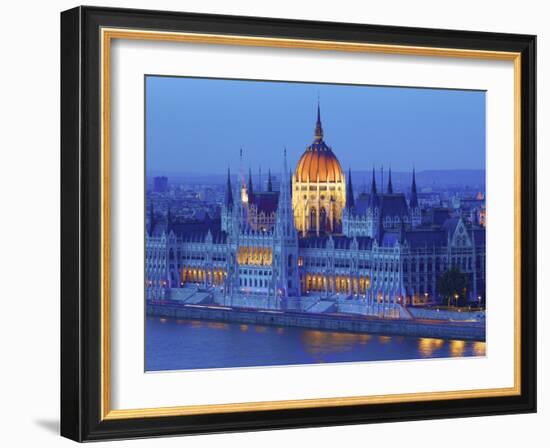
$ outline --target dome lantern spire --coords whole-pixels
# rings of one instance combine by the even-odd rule
[[[319,141],[323,140],[323,130],[321,121],[320,106],[320,102],[318,98],[317,117],[317,118],[315,130],[315,141]]]
[[[349,197],[346,204],[346,178],[337,157],[325,141],[321,118],[320,102],[318,99],[314,141],[306,149],[300,158],[292,177],[291,186],[292,192],[291,196],[296,229],[305,236],[314,230],[318,237],[322,233],[339,233],[342,228],[342,216],[347,204],[353,206],[354,199]],[[348,191],[353,194],[351,186]],[[301,193],[306,191],[310,193]]]

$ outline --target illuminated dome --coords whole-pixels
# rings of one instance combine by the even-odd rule
[[[324,141],[319,108],[318,110],[317,121],[315,131],[315,140],[305,151],[299,161],[295,171],[296,182],[343,182],[344,178],[342,170],[339,162],[332,150]]]
[[[343,176],[341,167],[334,153],[328,148],[322,151],[310,149],[310,146],[302,156],[296,168],[296,179],[300,182],[306,182],[310,181],[315,182],[339,182],[343,181]]]
[[[320,108],[318,104],[314,141],[306,150],[301,157],[292,176],[292,203],[296,228],[306,238],[311,232],[317,235],[329,233],[337,233],[341,232],[343,210],[346,204],[346,180],[339,162],[332,150],[324,141],[320,113]]]

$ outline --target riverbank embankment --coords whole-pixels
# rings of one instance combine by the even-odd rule
[[[266,310],[251,310],[212,305],[189,305],[169,303],[148,303],[146,307],[147,315],[180,319],[191,319],[239,323],[251,325],[264,325],[308,328],[324,331],[335,331],[389,335],[395,335],[447,339],[485,341],[485,324],[470,322],[458,322],[427,320],[384,319],[372,317],[332,314],[317,314],[301,312]]]

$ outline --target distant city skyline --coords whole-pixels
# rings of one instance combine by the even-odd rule
[[[326,142],[333,149],[344,169],[364,171],[383,165],[386,171],[391,165],[393,171],[410,172],[414,164],[417,171],[455,169],[485,169],[485,92],[476,91],[302,83],[147,76],[146,81],[146,149],[147,174],[164,173],[223,174],[229,168],[236,173],[239,167],[239,150],[243,149],[244,171],[256,173],[261,165],[263,172],[280,170],[283,148],[287,148],[290,169],[294,167],[307,146],[312,142],[317,102],[319,97]]]

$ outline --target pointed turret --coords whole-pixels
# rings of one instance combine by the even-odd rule
[[[149,234],[150,236],[154,233],[153,232],[155,225],[155,221],[154,206],[152,202],[149,210]]]
[[[241,192],[245,187],[245,182],[243,164],[243,150],[241,146],[239,154],[239,181],[238,185],[240,186]]]
[[[284,161],[282,170],[275,229],[273,250],[274,254],[273,268],[275,297],[279,299],[278,305],[281,309],[285,309],[287,305],[286,300],[289,296],[295,296],[299,294],[299,281],[297,265],[298,253],[298,240],[296,230],[294,224],[294,217],[292,208],[291,191],[289,184],[288,169],[286,153],[286,148],[284,151]]]
[[[268,177],[267,190],[268,192],[272,192],[273,190],[272,180],[270,168],[268,171]]]
[[[418,203],[417,191],[416,180],[415,169],[413,166],[412,183],[411,190],[410,203],[410,207],[413,208],[418,208],[419,204]]]
[[[284,173],[288,172],[286,149],[285,147],[284,154],[284,161],[279,194],[277,214],[277,225],[278,229],[281,233],[281,235],[290,236],[294,228],[291,195],[291,185],[288,185],[288,178]]]
[[[233,204],[233,195],[231,181],[231,177],[230,170],[228,167],[227,179],[225,195],[225,199],[224,203],[227,208],[232,208]]]
[[[393,194],[392,176],[391,171],[391,165],[389,168],[388,178],[387,193],[389,194]]]
[[[414,165],[413,167],[412,182],[411,189],[411,193],[410,197],[409,206],[411,218],[411,223],[414,228],[422,224],[421,212],[418,200],[416,181],[416,175]]]
[[[372,174],[371,189],[370,188],[369,206],[370,208],[374,208],[378,207],[379,203],[379,200],[377,192],[376,179],[375,170],[373,166]]]
[[[168,205],[167,216],[166,233],[169,234],[173,229],[173,218],[170,204]]]
[[[244,221],[244,211],[243,202],[244,198],[243,197],[246,193],[246,188],[243,183],[243,178],[240,174],[237,179],[237,183],[238,187],[237,190],[237,194],[234,199],[234,203],[232,213],[237,224],[234,228],[235,231],[239,230],[239,227],[243,225]]]
[[[347,210],[351,210],[355,207],[355,203],[353,190],[351,173],[351,169],[349,169],[348,172],[348,176],[346,190],[346,204],[345,206]]]
[[[250,202],[254,202],[252,201],[253,197],[253,187],[251,170],[249,167],[248,188],[247,186],[248,201]]]

